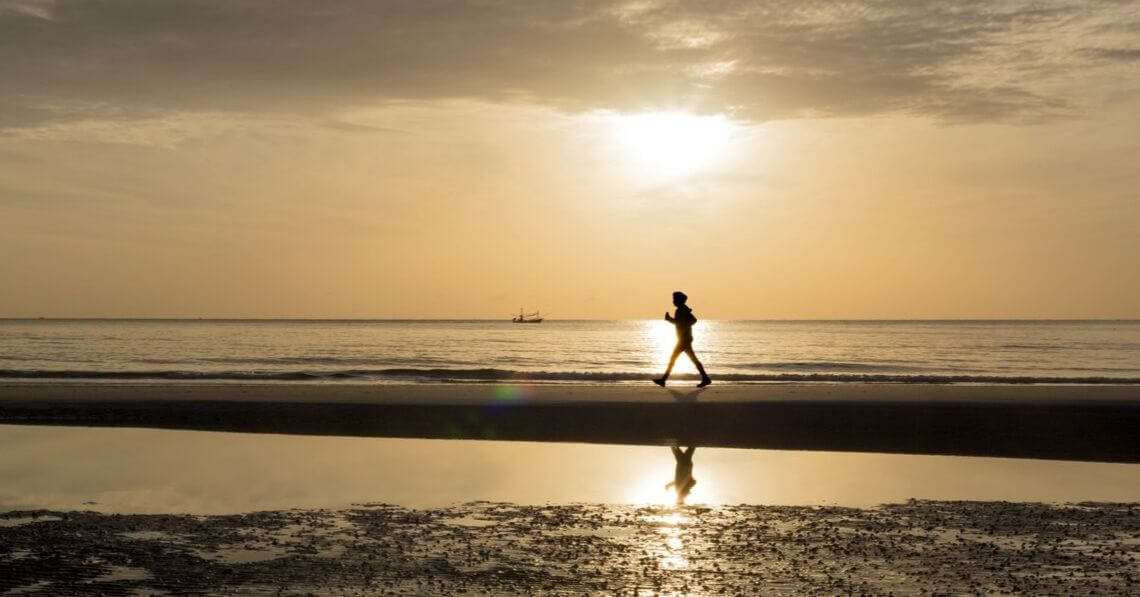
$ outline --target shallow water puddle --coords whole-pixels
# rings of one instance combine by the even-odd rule
[[[0,509],[96,510],[101,512],[218,514],[296,508],[343,508],[356,503],[379,509],[392,506],[437,507],[480,500],[488,508],[501,503],[532,505],[554,503],[672,504],[677,497],[665,484],[674,478],[674,457],[667,447],[476,441],[293,436],[117,428],[0,426]],[[1043,502],[1140,501],[1140,465],[957,457],[697,448],[693,457],[695,485],[685,502],[692,505],[758,504],[870,506],[909,499],[1039,501]],[[476,524],[486,516],[478,515],[455,524]],[[0,525],[23,524],[9,519],[0,518]]]

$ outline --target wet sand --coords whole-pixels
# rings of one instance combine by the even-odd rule
[[[290,510],[226,516],[134,515],[39,511],[0,513],[0,593],[30,595],[223,594],[246,595],[600,594],[610,595],[719,594],[729,595],[868,594],[922,595],[951,594],[1130,595],[1140,589],[1140,505],[1091,503],[1067,505],[916,501],[873,508],[742,506],[672,508],[592,505],[528,506],[484,502],[446,508],[414,510],[384,505],[362,505],[343,510]]]
[[[517,385],[451,384],[427,385],[286,384],[205,384],[11,383],[0,386],[0,424],[109,426],[320,435],[545,441],[664,445],[680,442],[699,446],[1009,457],[1140,463],[1140,386],[1088,385],[791,384],[716,386],[698,392],[686,384],[667,391],[653,386]]]

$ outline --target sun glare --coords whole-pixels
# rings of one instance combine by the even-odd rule
[[[679,112],[653,112],[631,115],[616,116],[614,120],[614,132],[619,142],[627,152],[638,173],[644,176],[658,178],[684,175],[714,165],[723,157],[733,126],[723,115],[709,116],[700,116]]]
[[[665,485],[672,479],[672,466],[662,466],[660,474],[643,477],[630,486],[627,499],[630,503],[641,506],[663,506],[668,507],[676,505],[676,492]],[[697,505],[714,503],[718,500],[711,492],[710,485],[705,478],[697,474],[693,475],[699,479],[683,502],[688,505]],[[663,461],[668,460],[669,454],[667,449],[662,449]]]
[[[647,349],[653,356],[653,367],[651,371],[657,373],[663,371],[677,342],[677,335],[675,327],[671,324],[663,320],[644,320],[642,324],[642,337]],[[697,339],[695,347],[699,356],[702,346],[707,345],[715,333],[715,326],[706,321],[699,321],[694,327],[694,334]],[[675,364],[673,374],[696,374],[697,370],[687,356],[682,355]]]

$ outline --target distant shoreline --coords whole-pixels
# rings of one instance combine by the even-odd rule
[[[1140,387],[1124,385],[1072,386],[1050,385],[821,384],[717,385],[698,393],[687,383],[667,391],[648,385],[380,384],[98,383],[0,383],[0,424],[110,426],[289,434],[543,441],[655,445],[679,443],[715,447],[934,454],[1140,463]]]

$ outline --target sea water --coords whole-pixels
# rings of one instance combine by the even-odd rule
[[[326,381],[331,383],[512,382],[559,383],[641,383],[662,371],[676,342],[673,326],[663,321],[546,321],[537,325],[485,320],[0,320],[0,380],[39,380]],[[1127,383],[1140,383],[1140,320],[888,321],[700,321],[695,328],[694,349],[718,384],[796,381]],[[682,355],[676,371],[681,378],[694,378],[694,367]]]

